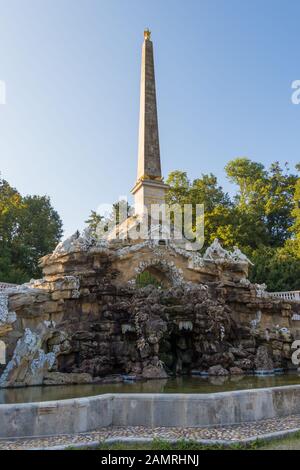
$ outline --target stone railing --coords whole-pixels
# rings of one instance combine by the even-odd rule
[[[3,282],[0,282],[0,291],[2,291],[9,288],[14,287],[17,285],[15,284]]]
[[[286,300],[300,302],[300,291],[286,291],[282,292],[272,292],[268,293],[270,296],[280,298]]]

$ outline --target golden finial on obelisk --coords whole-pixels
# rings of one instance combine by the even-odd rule
[[[151,32],[148,28],[144,30],[144,39],[146,40],[150,40],[151,38]]]

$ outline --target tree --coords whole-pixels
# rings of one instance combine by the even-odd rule
[[[130,216],[132,212],[132,208],[127,201],[128,200],[119,200],[119,201],[113,204],[112,212],[110,216],[112,220],[116,220],[116,224],[118,225],[122,220],[120,220],[120,217],[124,220]]]
[[[266,283],[268,291],[285,291],[300,290],[300,262],[299,258],[295,257],[292,252],[287,249],[266,247],[261,247],[260,249],[256,250],[251,253],[251,259],[254,264],[250,271],[250,281],[257,283]]]
[[[273,163],[268,171],[262,164],[254,162],[246,158],[238,158],[228,163],[225,169],[229,180],[237,185],[238,189],[235,199],[236,219],[235,223],[236,231],[235,236],[236,240],[241,246],[245,246],[253,250],[257,249],[262,245],[276,247],[283,246],[286,240],[291,237],[291,228],[293,224],[293,217],[292,212],[294,195],[297,178],[295,174],[290,174],[286,163],[285,170],[281,168],[278,162]]]
[[[300,244],[300,178],[298,178],[295,186],[294,201],[294,206],[292,212],[292,214],[294,218],[294,223],[292,229],[294,233],[295,237],[298,241]],[[300,164],[298,164],[297,166],[296,164],[296,168],[300,173]],[[300,252],[299,255],[300,257]]]
[[[187,173],[178,170],[174,170],[176,171],[171,172],[168,177],[166,181],[170,188],[167,194],[166,202],[171,205],[172,204],[178,204],[182,205],[189,202],[188,198],[190,190],[190,182],[187,177]]]
[[[16,189],[11,187],[7,181],[0,179],[0,280],[10,282],[21,283],[41,275],[41,271],[38,265],[39,258],[53,250],[60,239],[62,234],[62,223],[58,214],[52,207],[49,198],[45,196],[30,196],[22,197]]]
[[[23,205],[21,196],[16,189],[11,187],[8,182],[0,178],[0,242],[3,244],[7,243],[11,243],[14,237],[17,233],[19,224],[18,221],[18,215],[19,215]]]
[[[126,200],[120,200],[113,204],[111,212],[108,217],[105,217],[93,210],[91,212],[90,216],[85,222],[91,230],[93,235],[97,237],[99,235],[97,232],[97,228],[100,228],[99,224],[101,223],[101,231],[103,228],[104,232],[109,230],[109,223],[115,223],[118,225],[120,222],[120,216],[125,218],[130,216],[133,208],[130,206]]]
[[[217,236],[226,247],[231,244],[233,240],[233,235],[232,216],[233,206],[229,197],[218,184],[217,178],[212,174],[203,174],[198,178],[190,182],[185,172],[181,172],[177,170],[172,172],[167,179],[167,183],[170,187],[166,199],[168,204],[179,204],[183,210],[184,204],[192,204],[195,211],[196,204],[203,204],[205,213],[205,246],[209,245]],[[194,217],[194,224],[197,222]]]
[[[85,222],[90,228],[93,235],[96,235],[97,231],[97,228],[99,224],[104,218],[103,216],[96,212],[97,211],[92,210],[90,215],[88,219]]]
[[[271,166],[268,174],[268,178],[265,190],[265,206],[264,206],[266,221],[266,226],[269,238],[269,244],[274,247],[281,247],[292,235],[292,229],[294,222],[293,208],[294,208],[295,189],[298,179],[296,175],[289,173],[289,169],[286,163],[285,170],[281,168],[278,162],[274,162]]]
[[[258,198],[262,193],[262,188],[266,180],[267,175],[263,165],[259,163],[253,162],[247,158],[238,158],[231,161],[226,165],[225,170],[230,181],[237,185],[238,189],[237,195],[235,197],[237,204],[242,208],[247,210],[248,209],[259,202]]]
[[[22,207],[22,200],[21,196],[16,189],[10,186],[7,181],[0,179],[0,279],[4,281],[11,282],[22,280],[24,277],[24,272],[14,265],[13,260],[13,246],[14,240],[17,235],[19,226],[19,217]]]
[[[27,196],[23,198],[23,208],[20,213],[19,220],[19,229],[15,241],[14,246],[16,254],[15,261],[16,266],[21,261],[20,267],[25,267],[27,273],[32,277],[36,277],[41,275],[41,271],[38,265],[39,259],[46,254],[51,253],[61,239],[62,233],[62,223],[58,214],[51,205],[49,197],[45,196]]]

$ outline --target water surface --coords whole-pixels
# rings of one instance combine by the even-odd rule
[[[150,380],[143,382],[122,383],[114,384],[75,385],[61,386],[40,386],[10,389],[0,389],[0,404],[5,404],[29,402],[37,402],[75,398],[98,395],[108,393],[208,393],[237,390],[256,388],[272,387],[286,385],[300,384],[300,374],[294,373],[280,375],[259,377],[249,376],[223,377],[192,377],[188,376],[166,379],[168,380]]]

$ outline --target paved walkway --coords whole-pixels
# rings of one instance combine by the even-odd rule
[[[182,439],[208,443],[235,443],[263,437],[274,433],[283,433],[300,429],[300,415],[292,415],[288,417],[277,419],[271,419],[237,425],[221,427],[193,428],[164,427],[156,428],[134,427],[112,427],[102,428],[92,432],[73,435],[65,435],[41,438],[27,438],[14,440],[10,439],[8,440],[0,439],[0,450],[9,449],[13,450],[32,449],[42,449],[69,446],[73,447],[99,443],[112,440],[133,439],[137,440],[158,438],[172,441]]]

